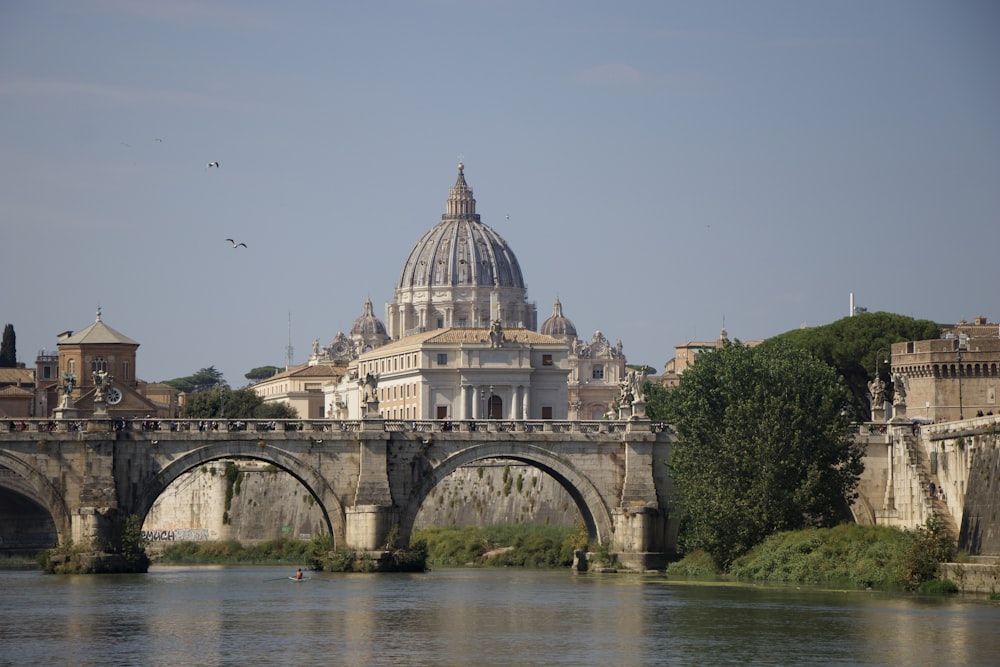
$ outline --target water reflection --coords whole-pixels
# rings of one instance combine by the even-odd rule
[[[333,664],[356,665],[578,665],[831,664],[1000,665],[1000,642],[993,633],[1000,619],[1000,608],[979,598],[924,599],[863,592],[824,592],[810,589],[687,585],[642,576],[575,574],[565,571],[481,570],[442,570],[424,574],[370,575],[314,574],[306,583],[289,582],[285,571],[272,568],[155,568],[147,575],[60,577],[20,572],[0,573],[0,664],[157,665],[240,665]]]

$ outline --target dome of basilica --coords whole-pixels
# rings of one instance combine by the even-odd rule
[[[459,164],[457,181],[450,191],[445,212],[440,222],[424,234],[411,251],[405,263],[396,289],[447,287],[494,287],[526,290],[519,263],[504,239],[492,228],[482,223],[476,211],[472,188],[466,183],[463,164]]]

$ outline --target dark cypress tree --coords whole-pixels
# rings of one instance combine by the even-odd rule
[[[13,368],[17,366],[16,344],[15,343],[16,338],[13,325],[9,323],[4,327],[2,338],[2,342],[0,342],[0,367],[7,368]]]

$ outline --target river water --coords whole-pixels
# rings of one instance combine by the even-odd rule
[[[978,597],[926,598],[860,591],[832,592],[806,588],[700,585],[671,582],[660,577],[509,569],[442,569],[420,574],[348,574],[310,573],[303,583],[288,580],[293,568],[154,567],[146,575],[59,576],[30,572],[0,572],[0,665],[447,665],[995,665],[1000,665],[1000,605]]]

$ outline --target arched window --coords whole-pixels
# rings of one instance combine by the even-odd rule
[[[96,357],[92,362],[92,372],[107,372],[107,360],[102,357]]]

